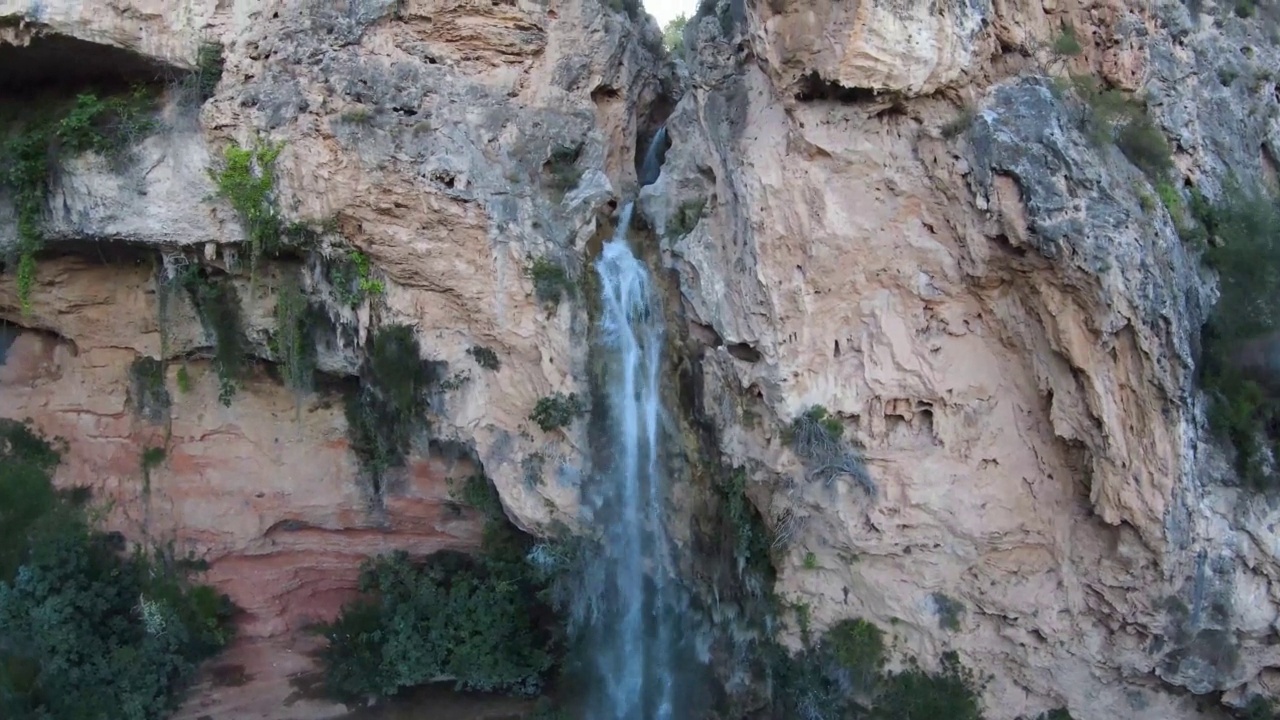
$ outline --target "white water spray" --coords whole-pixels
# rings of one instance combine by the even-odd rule
[[[660,454],[662,310],[646,266],[630,250],[626,239],[633,208],[630,203],[623,208],[614,238],[604,246],[595,266],[601,282],[600,349],[606,361],[611,466],[595,501],[604,532],[604,556],[600,558],[604,593],[604,611],[594,650],[598,687],[588,709],[591,720],[672,720],[674,714],[675,614],[673,604],[674,581],[664,524],[665,486]]]

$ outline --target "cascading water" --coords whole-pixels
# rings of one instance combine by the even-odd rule
[[[661,303],[646,266],[631,251],[627,239],[634,204],[624,206],[613,238],[605,244],[595,265],[601,288],[598,350],[605,364],[604,392],[608,410],[608,466],[589,501],[604,544],[593,569],[599,591],[589,647],[593,677],[585,717],[591,720],[671,720],[684,716],[675,709],[679,637],[678,593],[664,524],[666,491],[661,454],[661,356],[664,331]],[[658,176],[657,155],[651,146],[640,177],[646,179]],[[660,130],[652,145],[661,144],[665,132]]]

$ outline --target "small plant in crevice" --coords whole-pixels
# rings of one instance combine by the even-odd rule
[[[806,552],[803,559],[803,567],[807,570],[816,570],[818,567],[818,562],[816,554],[812,552]]]
[[[700,198],[682,202],[668,222],[668,229],[671,236],[677,238],[686,236],[695,228],[701,218],[706,205],[706,200]]]
[[[964,604],[942,593],[933,593],[931,597],[938,619],[939,627],[951,631],[958,631],[962,625],[960,621],[965,611]]]
[[[843,423],[821,406],[813,406],[794,419],[785,432],[783,438],[805,464],[808,480],[829,485],[842,476],[850,477],[870,495],[875,495],[877,488],[867,472],[861,454],[843,437]]]
[[[526,487],[532,489],[538,486],[541,482],[543,476],[545,463],[545,457],[540,453],[536,452],[530,454],[521,460],[521,464],[522,476]]]
[[[333,262],[329,270],[329,281],[341,303],[353,308],[358,307],[365,298],[383,294],[385,290],[385,284],[380,280],[373,277],[371,265],[367,256],[360,251],[352,250]]]
[[[573,296],[575,291],[574,285],[565,269],[559,264],[545,257],[538,257],[531,262],[526,272],[534,284],[535,296],[541,303],[551,306],[558,305],[565,295]]]
[[[539,399],[529,417],[538,427],[547,432],[570,425],[576,419],[584,415],[587,409],[585,404],[574,392],[567,395],[558,392],[552,395],[543,397]]]
[[[1083,110],[1079,120],[1080,130],[1098,146],[1113,142],[1128,159],[1154,182],[1159,182],[1167,177],[1173,169],[1172,150],[1167,139],[1152,118],[1145,103],[1139,98],[1119,90],[1105,87],[1101,81],[1091,75],[1071,75],[1067,85],[1081,101]]]
[[[1054,54],[1060,56],[1075,56],[1080,54],[1083,50],[1078,38],[1073,24],[1068,22],[1063,25],[1061,32],[1055,40],[1052,49]]]
[[[567,146],[562,145],[553,149],[543,167],[547,177],[547,185],[554,190],[562,195],[575,188],[581,179],[584,171],[576,166],[582,150],[581,145]]]
[[[248,241],[251,271],[256,270],[258,261],[264,254],[277,252],[284,230],[284,223],[275,206],[275,164],[283,147],[283,143],[275,144],[259,140],[252,148],[244,148],[234,142],[226,148],[221,166],[209,171],[218,195],[228,201],[238,216]]]
[[[153,423],[163,422],[168,416],[171,405],[171,398],[165,383],[165,364],[159,360],[150,357],[140,356],[134,360],[130,367],[130,400],[135,414]]]
[[[179,392],[183,394],[188,394],[192,389],[192,382],[189,370],[185,363],[178,368],[176,375],[176,381]]]
[[[369,474],[376,492],[380,490],[382,477],[387,470],[402,465],[407,456],[414,433],[424,427],[428,391],[440,382],[442,373],[439,363],[428,363],[422,359],[418,340],[412,327],[404,325],[391,325],[376,330],[366,348],[359,390],[349,395],[345,407],[351,447]]]
[[[497,371],[501,368],[501,363],[497,353],[488,347],[480,346],[472,346],[466,351],[481,368],[492,371]]]
[[[0,143],[0,190],[7,190],[13,200],[17,234],[15,246],[18,294],[22,313],[31,313],[30,296],[34,286],[37,254],[43,246],[45,207],[57,172],[65,158],[93,151],[118,164],[128,160],[132,149],[156,128],[154,92],[145,88],[138,88],[127,94],[101,97],[91,92],[81,93],[69,107],[43,112],[26,112]]]
[[[970,105],[965,105],[959,111],[955,117],[942,126],[941,131],[942,137],[946,139],[953,139],[959,136],[971,127],[976,117],[976,110]]]

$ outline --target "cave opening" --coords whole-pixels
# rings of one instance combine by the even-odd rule
[[[52,95],[69,95],[87,88],[93,88],[103,94],[124,91],[136,85],[158,85],[175,81],[190,73],[186,70],[163,64],[145,56],[119,47],[82,40],[63,35],[37,32],[23,45],[0,43],[0,99],[17,101]]]

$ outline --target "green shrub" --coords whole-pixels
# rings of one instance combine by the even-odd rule
[[[1104,87],[1096,77],[1085,75],[1073,75],[1070,79],[1070,87],[1086,107],[1081,119],[1081,130],[1098,146],[1114,142],[1126,157],[1155,183],[1163,182],[1173,168],[1171,148],[1163,133],[1152,119],[1144,102],[1128,93]]]
[[[176,376],[176,380],[179,391],[184,394],[189,393],[192,388],[192,384],[188,367],[185,363],[179,367]]]
[[[1077,36],[1074,26],[1067,22],[1063,27],[1061,33],[1056,39],[1053,45],[1053,51],[1055,55],[1064,56],[1074,56],[1078,55],[1082,52],[1082,48]]]
[[[485,369],[496,372],[500,369],[501,363],[497,353],[491,349],[483,346],[473,346],[466,351],[473,358],[477,365]]]
[[[803,568],[810,570],[814,570],[818,568],[818,563],[816,555],[812,552],[807,552],[804,557],[803,562]]]
[[[942,593],[932,593],[932,598],[938,618],[939,626],[944,629],[957,632],[960,628],[960,620],[965,611],[964,604]]]
[[[457,689],[533,696],[540,692],[558,657],[559,628],[552,612],[539,599],[544,592],[519,554],[493,544],[511,539],[487,532],[485,554],[477,560],[454,552],[440,552],[417,563],[402,552],[367,563],[359,586],[369,599],[347,606],[337,621],[323,629],[330,642],[324,653],[328,691],[346,701],[362,700],[369,696],[388,697],[407,687],[423,684],[443,676],[452,677]]]
[[[572,296],[574,292],[574,286],[565,269],[558,264],[544,257],[533,259],[526,273],[534,282],[535,296],[543,304],[554,306],[559,304],[565,294]]]
[[[882,631],[872,623],[859,618],[840,621],[828,629],[823,638],[821,649],[828,654],[841,669],[848,674],[851,685],[856,688],[868,688],[874,685],[875,678],[884,664],[884,643]]]
[[[1193,198],[1193,204],[1207,231],[1221,243],[1209,248],[1205,259],[1219,273],[1220,299],[1202,333],[1201,385],[1209,397],[1209,420],[1214,431],[1231,442],[1236,451],[1236,468],[1245,484],[1259,490],[1280,487],[1280,477],[1266,470],[1260,441],[1268,443],[1275,451],[1280,435],[1275,429],[1280,418],[1280,405],[1277,401],[1277,380],[1260,367],[1248,368],[1241,360],[1241,351],[1251,342],[1259,341],[1280,329],[1275,310],[1275,299],[1280,291],[1280,209],[1274,199],[1229,185],[1219,206],[1207,209]]]
[[[982,716],[977,681],[972,672],[963,666],[955,653],[950,652],[943,654],[940,672],[933,675],[917,667],[890,674],[883,680],[870,716],[872,720],[902,720],[906,718],[925,720],[981,720]]]
[[[424,362],[413,328],[405,325],[392,325],[380,329],[374,334],[366,350],[359,391],[349,396],[346,405],[346,416],[352,449],[370,474],[376,489],[380,487],[382,476],[388,469],[402,465],[408,453],[414,432],[424,425],[428,390],[440,382],[441,373],[437,365]]]
[[[234,609],[228,600],[206,587],[188,585],[183,572],[162,557],[122,556],[109,537],[92,529],[81,506],[55,492],[49,479],[58,456],[49,445],[16,424],[3,423],[0,468],[0,599],[0,716],[17,720],[160,720],[176,709],[178,693],[193,675],[197,665],[228,642],[227,622]]]
[[[357,307],[366,297],[380,295],[386,290],[383,282],[373,277],[371,265],[367,256],[359,251],[353,250],[332,264],[329,271],[329,280],[341,302],[353,308]]]
[[[672,237],[682,237],[689,234],[696,226],[702,215],[706,203],[705,199],[696,199],[683,202],[669,221],[668,226]]]
[[[736,468],[718,483],[716,489],[732,541],[733,555],[740,576],[749,573],[767,585],[771,585],[775,576],[771,555],[771,548],[774,540],[762,516],[746,494],[747,472],[741,468]]]
[[[79,94],[68,110],[24,112],[18,124],[0,144],[0,189],[7,190],[13,199],[17,230],[16,254],[17,286],[22,313],[27,314],[31,311],[30,296],[34,286],[37,254],[43,246],[44,211],[51,187],[51,180],[62,158],[92,150],[118,162],[127,159],[129,150],[157,127],[154,120],[155,98],[151,90],[137,89],[128,94],[102,98],[92,93]]]
[[[209,171],[218,195],[227,200],[239,217],[248,241],[251,266],[255,270],[261,255],[278,251],[284,224],[275,206],[275,163],[284,145],[259,142],[250,148],[243,148],[233,142],[224,152],[224,159],[221,167]]]
[[[586,406],[574,392],[566,396],[558,392],[553,395],[540,398],[528,417],[543,430],[548,432],[571,424],[574,420],[586,413]]]

